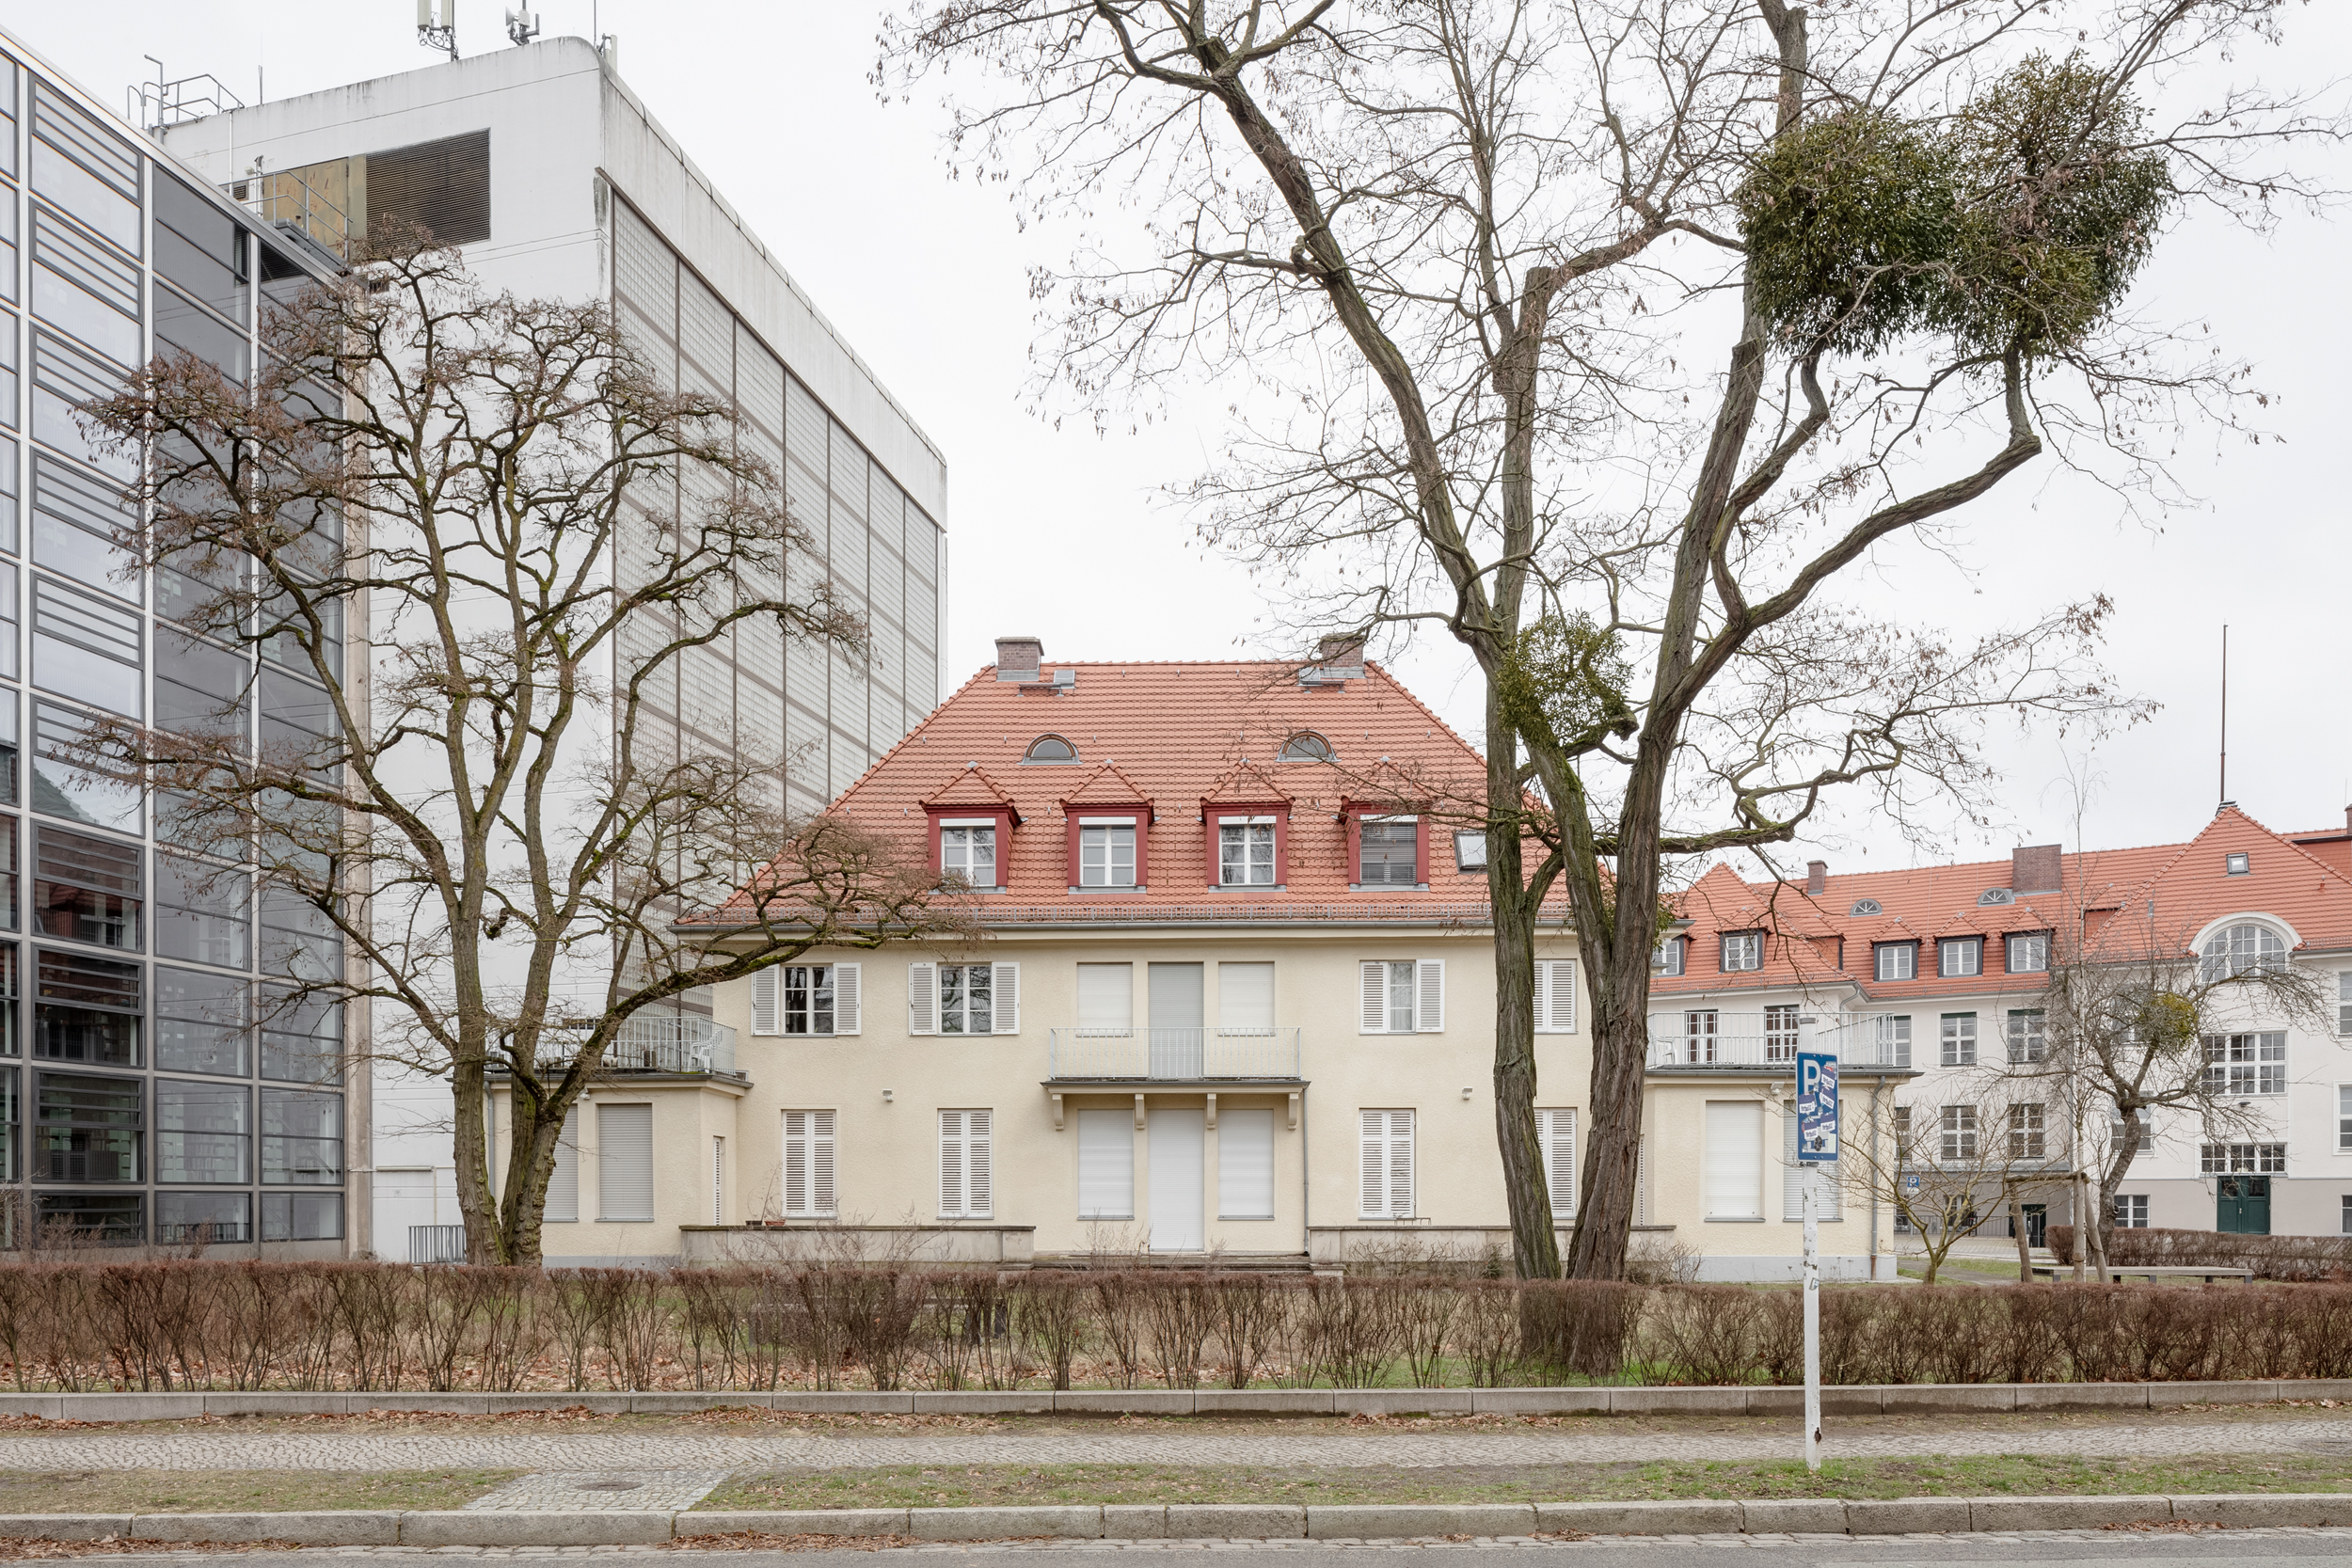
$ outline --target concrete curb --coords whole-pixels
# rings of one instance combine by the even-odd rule
[[[1368,1540],[1457,1536],[1490,1537],[1571,1531],[1596,1535],[1820,1534],[1851,1536],[2079,1529],[2179,1520],[2248,1528],[2352,1526],[2352,1494],[2260,1494],[2166,1497],[2158,1496],[1640,1501],[1428,1505],[1182,1504],[803,1511],[527,1513],[500,1511],[380,1511],[100,1515],[0,1515],[0,1539],[226,1544],[276,1538],[308,1545],[566,1546],[643,1544],[733,1534],[893,1536],[942,1541],[1032,1538],[1086,1539]]]
[[[1791,1416],[1801,1407],[1802,1389],[1788,1386],[1582,1386],[1553,1388],[1093,1390],[752,1392],[633,1392],[512,1394],[275,1392],[0,1394],[0,1414],[97,1422],[132,1422],[212,1417],[414,1412],[477,1416],[583,1408],[598,1414],[681,1414],[732,1406],[815,1414],[1426,1415],[1430,1414]],[[2152,1409],[2189,1403],[2245,1404],[2331,1399],[2352,1403],[2352,1379],[2266,1382],[1853,1386],[1824,1388],[1824,1409],[1834,1415],[1999,1413],[2071,1409]]]

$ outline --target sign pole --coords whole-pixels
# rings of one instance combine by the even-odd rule
[[[1818,1201],[1821,1181],[1834,1175],[1839,1149],[1839,1110],[1836,1054],[1802,1051],[1797,1055],[1797,1093],[1795,1106],[1803,1220],[1803,1324],[1804,1365],[1804,1461],[1809,1472],[1820,1469],[1821,1414],[1820,1337],[1820,1277]]]

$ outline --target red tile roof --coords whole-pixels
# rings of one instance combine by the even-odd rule
[[[906,833],[913,852],[922,854],[927,806],[1012,804],[1021,818],[999,860],[1009,891],[981,900],[982,923],[1148,919],[1483,921],[1486,903],[1484,876],[1457,872],[1448,822],[1435,822],[1427,890],[1351,891],[1343,801],[1437,800],[1438,816],[1470,820],[1484,793],[1484,759],[1379,665],[1368,662],[1360,678],[1302,686],[1296,665],[1279,662],[1054,662],[1056,670],[1075,672],[1073,685],[997,680],[993,666],[975,675],[834,801],[832,812],[871,831]],[[1284,887],[1227,892],[1207,887],[1202,801],[1268,802],[1291,800]],[[1149,802],[1148,890],[1070,894],[1065,808]],[[1077,764],[1025,763],[1029,743],[1049,731],[1077,747]],[[1284,743],[1303,731],[1323,736],[1333,754],[1330,762],[1281,758]]]
[[[1872,999],[2017,990],[2018,979],[2006,974],[1996,943],[2007,934],[2049,931],[2070,937],[2079,928],[2090,953],[2122,956],[2153,942],[2177,952],[2215,921],[2236,912],[2265,915],[2288,927],[2303,949],[2352,950],[2352,875],[2227,806],[2187,843],[2064,854],[2059,889],[2010,890],[2011,861],[1995,861],[1831,876],[1820,895],[1789,881],[1747,882],[1719,862],[1676,901],[1691,942],[1684,975],[1657,977],[1653,990],[1662,994],[1840,984]],[[1935,941],[1959,934],[1985,937],[1984,974],[1965,978],[1936,975]],[[1718,968],[1722,933],[1764,931],[1762,970],[1724,974]],[[1886,983],[1874,979],[1874,943],[1919,942],[1918,978]],[[2249,874],[2229,876],[2226,858],[2236,851],[2249,855]],[[2009,893],[2009,903],[1980,903],[1988,889]],[[1865,899],[1877,903],[1878,912],[1856,912]]]

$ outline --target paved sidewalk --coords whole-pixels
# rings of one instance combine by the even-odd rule
[[[1095,1464],[1184,1465],[1465,1466],[1670,1460],[1770,1460],[1793,1455],[1797,1423],[1758,1418],[1750,1432],[1677,1432],[1598,1423],[1587,1430],[1242,1433],[1086,1430],[914,1435],[448,1432],[412,1435],[316,1432],[121,1433],[0,1436],[0,1470],[191,1469],[375,1471],[466,1467],[550,1471]],[[2073,1422],[1975,1429],[1874,1431],[1870,1421],[1830,1422],[1824,1451],[1833,1458],[2005,1454],[2072,1454],[2117,1457],[2352,1449],[2352,1415],[2209,1422],[2191,1417],[2096,1426]]]

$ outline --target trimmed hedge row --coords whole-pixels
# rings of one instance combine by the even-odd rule
[[[2190,1229],[2116,1227],[2106,1234],[2110,1268],[2157,1266],[2245,1268],[2256,1278],[2282,1280],[2330,1280],[2352,1276],[2352,1237],[2246,1235]],[[2075,1227],[2052,1224],[2046,1232],[2051,1251],[2061,1264],[2074,1263]]]
[[[663,1272],[169,1261],[0,1265],[0,1343],[18,1389],[219,1389],[484,1390],[1295,1386],[1510,1386],[1608,1381],[1658,1384],[1793,1384],[1803,1376],[1799,1293],[1730,1286],[1528,1282],[1414,1275],[1326,1278],[1160,1269],[1011,1275],[905,1268],[743,1267]],[[1840,1385],[2352,1377],[2352,1286],[2176,1288],[2041,1285],[1983,1288],[1835,1288],[1823,1293],[1823,1374]]]

